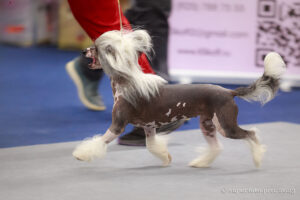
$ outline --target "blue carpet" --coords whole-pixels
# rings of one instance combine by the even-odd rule
[[[89,111],[82,106],[78,99],[75,87],[70,79],[67,75],[64,67],[66,63],[78,55],[78,52],[70,51],[63,51],[50,47],[19,48],[15,47],[0,45],[0,135],[0,148],[28,145],[61,142],[79,140],[93,135],[97,133],[104,133],[109,126],[111,121],[111,111],[113,102],[109,79],[106,76],[101,82],[100,87],[100,91],[107,107],[107,111],[99,112]],[[287,93],[280,92],[278,96],[272,101],[263,107],[256,103],[249,103],[237,98],[237,103],[240,109],[239,117],[238,119],[240,124],[258,123],[278,121],[282,121],[300,123],[300,90],[294,90],[293,92]],[[193,119],[180,128],[180,130],[198,128],[198,119]],[[238,86],[233,86],[225,85],[225,87],[234,88]],[[131,130],[129,126],[126,131]]]

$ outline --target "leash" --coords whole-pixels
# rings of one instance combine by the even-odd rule
[[[120,30],[122,33],[123,28],[122,21],[121,11],[120,0],[117,0],[118,2],[119,18],[120,18]]]

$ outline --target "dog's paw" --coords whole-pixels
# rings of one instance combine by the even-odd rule
[[[87,139],[80,144],[76,147],[72,154],[77,160],[84,161],[89,161],[87,162],[94,160],[95,158],[99,158],[104,156],[106,152],[107,145],[103,142],[100,136],[95,136],[92,138]]]
[[[253,159],[253,161],[256,167],[259,168],[261,165],[262,160],[264,155],[266,151],[266,146],[260,143],[258,137],[256,133],[256,135],[257,141],[255,141],[251,139],[246,139],[246,140],[250,146],[251,151]]]
[[[169,165],[170,165],[170,164],[172,160],[172,158],[170,154],[168,152],[168,154],[163,161],[163,166],[165,167]]]
[[[210,167],[210,163],[207,162],[207,160],[199,158],[197,158],[195,159],[189,163],[190,168],[191,167],[198,168],[206,168]]]
[[[189,165],[190,167],[201,168],[205,168],[210,167],[210,165],[216,158],[220,153],[222,151],[222,147],[209,147],[205,148],[198,148],[198,152],[202,154],[197,158],[190,162]]]
[[[256,167],[259,168],[261,165],[262,160],[265,152],[266,152],[266,147],[265,145],[257,144],[259,145],[255,145],[255,146],[252,150],[253,160]]]

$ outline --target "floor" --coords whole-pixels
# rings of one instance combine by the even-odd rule
[[[144,147],[129,147],[113,144],[109,145],[108,152],[105,158],[88,163],[78,161],[71,157],[72,150],[79,142],[73,142],[0,149],[0,189],[1,199],[12,200],[24,199],[37,200],[63,200],[102,199],[113,200],[117,199],[146,200],[160,200],[171,199],[176,200],[187,199],[191,200],[208,199],[266,199],[279,200],[299,199],[300,181],[300,164],[299,160],[300,150],[299,146],[300,134],[299,135],[300,125],[289,123],[271,123],[246,125],[245,128],[257,127],[261,132],[261,139],[268,149],[260,169],[255,168],[251,157],[249,148],[244,141],[224,139],[221,135],[219,137],[224,147],[223,151],[210,168],[191,168],[186,165],[199,154],[193,150],[197,147],[206,145],[200,130],[179,131],[170,135],[169,150],[173,158],[172,164],[168,167],[161,167],[160,161],[151,155]]]

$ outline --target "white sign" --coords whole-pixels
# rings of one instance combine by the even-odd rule
[[[171,75],[175,79],[185,79],[204,82],[239,83],[248,83],[252,81],[262,74],[263,70],[263,59],[266,54],[271,51],[275,51],[282,55],[288,65],[288,69],[284,79],[289,81],[294,85],[300,85],[300,0],[226,0],[173,0],[172,13],[170,19],[169,60],[169,67]]]

